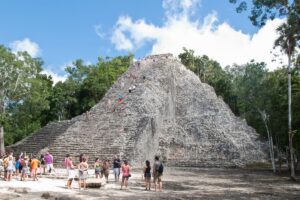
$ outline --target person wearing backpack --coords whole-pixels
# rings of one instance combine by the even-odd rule
[[[153,166],[153,173],[154,181],[155,191],[157,191],[157,187],[158,187],[158,191],[161,192],[162,190],[162,180],[163,170],[164,168],[162,163],[159,159],[159,156],[155,156],[155,160]]]

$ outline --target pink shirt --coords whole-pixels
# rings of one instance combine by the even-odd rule
[[[69,169],[72,167],[72,161],[70,159],[66,158],[65,161],[65,166],[68,170]]]
[[[122,168],[123,177],[124,176],[128,176],[129,174],[129,165],[124,165]]]

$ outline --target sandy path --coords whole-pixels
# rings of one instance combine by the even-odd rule
[[[281,199],[300,199],[300,183],[291,182],[287,176],[283,176],[273,175],[270,171],[254,170],[228,169],[216,169],[212,168],[198,169],[167,168],[163,177],[164,183],[164,191],[160,193],[156,193],[153,191],[145,191],[143,185],[142,176],[140,172],[136,170],[132,173],[128,190],[120,190],[120,183],[114,182],[112,173],[110,174],[109,183],[99,189],[89,189],[86,191],[79,191],[77,182],[73,183],[74,190],[65,189],[65,179],[41,178],[37,182],[31,181],[22,182],[14,179],[10,182],[0,181],[0,199],[44,199],[40,196],[45,192],[49,192],[52,197],[50,199],[133,199],[248,199]],[[22,193],[22,188],[26,188],[29,193]],[[15,191],[17,187],[21,191]]]

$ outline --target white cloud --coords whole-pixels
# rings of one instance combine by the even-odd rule
[[[115,44],[116,49],[119,50],[132,50],[133,46],[132,42],[127,38],[126,37],[125,33],[126,29],[122,28],[127,26],[126,23],[127,25],[126,21],[130,20],[129,22],[131,26],[132,22],[131,19],[127,17],[120,17],[117,23],[117,27],[114,31],[114,32],[111,38],[112,43]]]
[[[203,21],[191,20],[191,15],[196,9],[200,1],[198,0],[186,0],[182,1],[176,0],[164,0],[163,5],[166,16],[163,26],[157,26],[148,23],[143,19],[134,21],[128,16],[120,16],[116,24],[111,40],[117,50],[131,50],[140,48],[146,41],[153,41],[151,54],[170,53],[177,55],[182,52],[183,47],[194,50],[197,55],[206,55],[215,60],[221,63],[222,66],[230,65],[234,63],[239,64],[244,64],[252,59],[262,62],[266,62],[270,70],[280,66],[279,62],[272,62],[273,56],[269,51],[273,51],[273,45],[277,36],[276,29],[284,20],[276,19],[272,21],[268,21],[265,26],[252,36],[235,29],[226,22],[218,23],[217,13],[213,12],[207,16]],[[287,60],[283,56],[282,60]]]
[[[66,71],[64,70],[68,67],[73,67],[74,65],[73,66],[73,61],[68,61],[62,64],[58,67],[57,66],[56,70],[61,71]]]
[[[13,42],[9,45],[12,50],[12,52],[16,53],[20,51],[27,51],[29,55],[33,56],[31,57],[36,57],[40,55],[41,54],[41,50],[38,44],[32,41],[28,38],[26,38],[22,40],[17,40]]]
[[[50,76],[51,76],[54,83],[55,84],[60,81],[63,82],[66,80],[67,76],[68,75],[61,76],[56,73],[55,73],[50,70],[43,70],[42,73],[43,74]]]
[[[101,30],[101,25],[95,25],[94,28],[96,33],[100,38],[104,38],[105,36],[105,35]]]
[[[165,12],[167,17],[176,18],[187,17],[192,15],[195,13],[201,2],[201,0],[163,0],[162,5],[165,10]]]

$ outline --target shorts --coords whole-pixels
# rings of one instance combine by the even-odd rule
[[[102,170],[102,175],[103,173],[105,177],[108,177],[109,175],[109,169],[105,169],[107,170]]]
[[[8,173],[12,173],[15,172],[15,166],[11,166],[11,165],[7,167],[7,171]]]
[[[20,174],[22,171],[23,166],[21,164],[18,169],[19,171]]]
[[[122,179],[122,181],[123,183],[126,178],[128,180],[129,179],[129,175],[125,176],[123,174]]]
[[[36,172],[37,170],[37,168],[31,168],[32,173],[33,172]]]
[[[46,164],[46,167],[49,172],[50,168],[52,171],[53,167],[54,169],[53,164]]]
[[[79,171],[79,180],[86,180],[87,178],[88,172],[86,171]]]
[[[28,174],[29,170],[28,167],[23,167],[22,170],[22,174]]]
[[[101,170],[102,169],[95,169],[95,174],[98,175],[100,174]]]
[[[73,169],[69,169],[68,172],[68,180],[76,178],[75,177],[75,170]]]
[[[144,177],[147,178],[147,177],[151,178],[151,173],[144,173]]]
[[[158,175],[154,175],[154,183],[159,182],[157,183],[162,182],[162,174],[156,174]]]
[[[120,168],[113,168],[114,174],[115,176],[119,176],[120,174]]]

